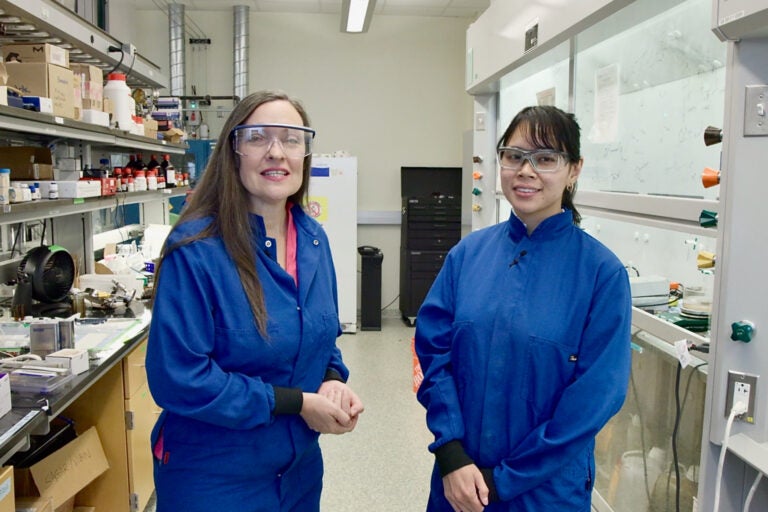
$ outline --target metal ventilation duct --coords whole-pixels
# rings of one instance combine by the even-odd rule
[[[184,25],[185,13],[185,4],[170,3],[168,7],[170,43],[170,94],[173,96],[185,96],[185,29]]]
[[[237,99],[241,99],[248,95],[249,91],[248,74],[249,20],[249,6],[238,5],[234,7],[234,75],[233,79],[234,85],[234,94]]]

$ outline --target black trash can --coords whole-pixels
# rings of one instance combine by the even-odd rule
[[[381,330],[381,271],[383,255],[379,248],[368,246],[359,246],[358,251],[362,258],[361,305],[361,330]]]

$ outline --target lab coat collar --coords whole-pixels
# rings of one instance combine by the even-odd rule
[[[565,209],[560,213],[552,216],[542,221],[529,237],[526,225],[513,213],[510,214],[510,218],[508,222],[508,231],[509,235],[516,244],[526,238],[533,240],[546,240],[553,239],[561,235],[565,231],[573,226],[573,213],[570,209]]]

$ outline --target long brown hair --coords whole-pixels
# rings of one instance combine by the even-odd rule
[[[274,101],[288,101],[299,113],[305,126],[310,127],[309,118],[301,102],[280,91],[265,90],[254,93],[241,100],[235,107],[225,123],[201,180],[197,184],[189,200],[177,221],[178,225],[199,218],[210,217],[213,221],[200,233],[182,240],[172,246],[164,245],[156,275],[157,280],[165,256],[178,247],[207,237],[219,237],[234,261],[250,305],[257,326],[262,335],[266,335],[267,317],[262,288],[256,269],[253,240],[249,218],[248,194],[241,181],[239,173],[239,156],[235,153],[231,137],[232,130],[245,122],[255,109],[264,104]],[[295,204],[306,205],[311,164],[311,155],[304,158],[301,187],[288,200]]]

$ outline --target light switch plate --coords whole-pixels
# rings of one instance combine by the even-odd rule
[[[768,85],[746,85],[744,124],[744,136],[768,136]]]

